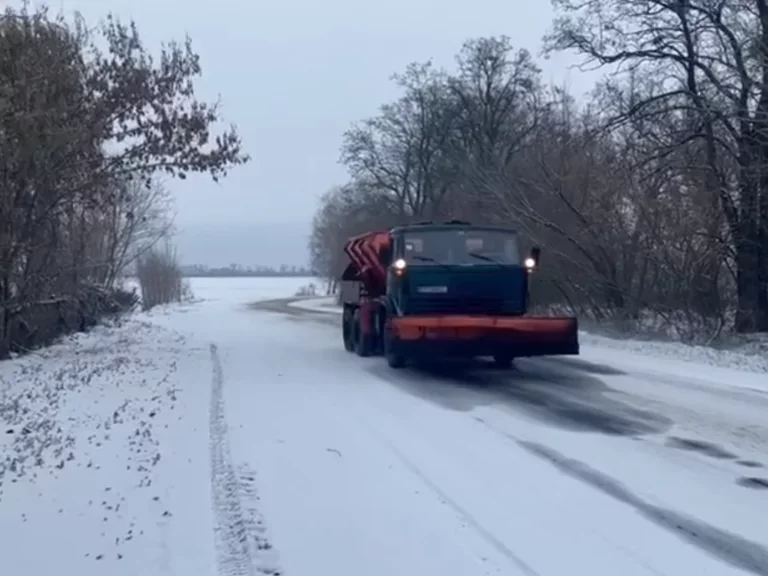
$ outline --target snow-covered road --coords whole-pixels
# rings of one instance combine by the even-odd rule
[[[12,430],[0,442],[0,465],[29,442],[18,435],[43,411],[49,426],[35,428],[32,437],[71,438],[58,458],[31,459],[23,475],[17,466],[0,468],[0,554],[5,574],[151,575],[424,576],[428,575],[655,576],[768,574],[768,390],[768,376],[640,356],[619,348],[586,345],[582,359],[521,360],[513,373],[457,366],[392,372],[380,358],[362,359],[343,351],[335,312],[297,308],[282,301],[248,305],[260,295],[234,290],[201,303],[130,321],[121,329],[83,337],[75,358],[65,344],[51,351],[65,376],[44,379],[53,362],[24,358],[1,372],[6,385],[0,416]],[[51,393],[37,407],[12,420],[25,396],[11,394],[23,377]],[[75,374],[98,355],[102,366],[83,384]]]

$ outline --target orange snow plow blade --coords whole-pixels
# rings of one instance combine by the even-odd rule
[[[404,348],[413,348],[415,353],[420,349],[425,353],[435,352],[450,355],[492,355],[502,353],[510,354],[518,357],[552,355],[579,355],[577,318],[568,317],[504,317],[460,315],[440,316],[416,316],[394,317],[391,322],[393,334]]]

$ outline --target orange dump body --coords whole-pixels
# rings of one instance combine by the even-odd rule
[[[391,237],[389,231],[376,231],[351,238],[345,243],[344,250],[352,262],[344,276],[355,275],[364,285],[370,296],[379,296],[384,294],[386,289],[386,267],[382,262],[382,253],[391,249]]]

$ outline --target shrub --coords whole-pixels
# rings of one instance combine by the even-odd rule
[[[148,310],[158,305],[180,302],[185,294],[185,289],[181,270],[175,248],[167,241],[162,247],[155,247],[149,250],[137,260],[137,275],[141,292],[143,310]]]
[[[313,282],[308,285],[304,285],[298,289],[295,295],[300,297],[317,296],[317,287]]]

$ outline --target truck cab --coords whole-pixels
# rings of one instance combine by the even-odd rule
[[[388,305],[399,315],[424,314],[488,314],[518,317],[526,312],[528,301],[528,277],[538,263],[530,256],[522,254],[518,234],[514,230],[495,227],[472,226],[464,223],[400,227],[391,231],[391,252],[383,254],[387,268],[386,296]]]

